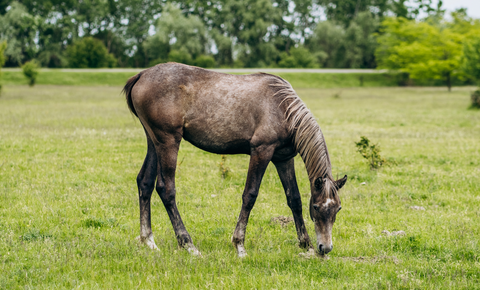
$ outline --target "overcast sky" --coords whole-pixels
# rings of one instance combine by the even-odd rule
[[[449,12],[453,11],[458,8],[467,8],[467,12],[470,17],[476,18],[480,19],[480,0],[443,0],[443,6],[445,10],[446,8],[448,13]]]

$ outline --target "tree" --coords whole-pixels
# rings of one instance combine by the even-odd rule
[[[464,36],[445,26],[435,26],[427,22],[421,22],[413,20],[409,20],[401,18],[387,18],[382,23],[381,34],[378,38],[378,46],[375,53],[379,68],[394,69],[409,73],[412,79],[440,79],[444,80],[450,91],[452,75],[459,73],[460,63],[462,52],[462,43]]]
[[[209,53],[209,49],[211,45],[211,40],[203,23],[197,16],[189,15],[185,17],[180,9],[172,4],[166,4],[164,11],[158,21],[155,35],[148,38],[145,43],[145,48],[149,59],[154,59],[156,63],[168,60],[189,64],[193,64],[193,60],[201,56]]]
[[[7,46],[5,50],[6,62],[6,66],[19,66],[24,62],[33,58],[37,52],[37,47],[35,43],[35,38],[38,26],[43,21],[40,17],[29,14],[23,5],[15,1],[11,3],[11,7],[6,14],[0,17],[0,41],[7,40]]]
[[[468,75],[475,79],[480,88],[480,29],[479,33],[464,43],[463,52],[464,52],[463,63],[462,67],[464,72]],[[472,107],[480,108],[480,89],[478,89],[471,94],[471,99]]]
[[[378,18],[373,16],[371,12],[359,12],[355,19],[353,20],[345,31],[345,37],[344,41],[345,51],[345,57],[346,67],[351,68],[375,68],[376,64],[374,55],[376,46],[377,46],[375,34],[379,26]]]
[[[69,66],[76,68],[91,68],[112,67],[116,66],[116,60],[113,55],[108,53],[107,49],[101,41],[92,37],[84,37],[68,47],[67,51]]]
[[[311,38],[306,41],[306,45],[312,53],[316,55],[320,67],[332,68],[333,67],[345,67],[345,48],[344,44],[345,38],[345,30],[343,26],[335,23],[332,21],[325,21],[319,22],[315,29]]]
[[[463,53],[462,68],[464,72],[468,75],[472,77],[477,81],[480,87],[480,29],[477,35],[465,41],[463,48]]]

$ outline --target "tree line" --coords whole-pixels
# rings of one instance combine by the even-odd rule
[[[33,59],[43,67],[148,67],[162,62],[173,61],[205,67],[250,67],[353,68],[384,68],[403,69],[414,77],[424,75],[429,66],[435,66],[435,72],[428,72],[432,78],[450,79],[461,66],[464,42],[479,36],[479,21],[468,17],[465,9],[458,10],[447,20],[440,0],[434,7],[431,0],[199,0],[173,1],[131,0],[43,0],[26,0],[22,1],[0,0],[0,43],[5,40],[7,44],[4,50],[5,66],[17,67]]]

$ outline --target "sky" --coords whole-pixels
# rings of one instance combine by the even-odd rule
[[[447,10],[447,12],[449,12],[453,11],[458,8],[467,8],[467,14],[471,17],[475,18],[480,19],[480,0],[443,0],[443,8]]]

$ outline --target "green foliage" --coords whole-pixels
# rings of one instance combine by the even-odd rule
[[[376,144],[371,143],[371,142],[367,137],[363,136],[362,136],[360,141],[355,143],[357,150],[369,163],[371,169],[377,169],[382,166],[385,162],[385,160],[380,154],[380,147]]]
[[[471,93],[471,107],[474,108],[480,109],[480,90],[477,90]]]
[[[37,52],[37,46],[35,42],[36,33],[39,27],[44,20],[38,16],[34,16],[28,12],[25,6],[16,1],[12,1],[10,8],[5,15],[0,15],[0,41],[7,40],[7,46],[4,52],[6,59],[7,66],[19,66],[23,63],[33,58]]]
[[[68,62],[70,67],[75,68],[91,68],[116,67],[116,60],[113,55],[108,53],[107,49],[101,41],[92,37],[84,37],[68,47],[67,48]]]
[[[410,77],[414,79],[439,79],[443,80],[450,90],[452,79],[455,75],[462,74],[459,70],[461,64],[463,43],[466,37],[465,29],[472,30],[475,24],[471,22],[467,25],[463,22],[456,20],[452,22],[439,21],[441,22],[429,21],[421,22],[413,20],[408,20],[404,18],[386,18],[382,23],[381,33],[378,38],[379,45],[376,50],[376,57],[379,68],[395,69],[409,73]]]
[[[463,48],[463,64],[462,68],[464,72],[468,75],[472,77],[477,81],[480,87],[480,28],[478,34],[465,41]]]
[[[24,76],[28,79],[29,85],[30,86],[34,86],[39,73],[39,63],[35,60],[31,60],[33,61],[29,61],[22,65],[22,69]]]
[[[192,56],[191,55],[185,48],[182,48],[178,50],[172,50],[168,55],[168,61],[173,62],[181,63],[186,64],[193,64]]]
[[[302,46],[298,46],[300,47],[295,47],[290,50],[288,55],[286,52],[281,54],[281,60],[279,63],[279,67],[288,68],[313,68],[318,67],[317,60],[316,58],[309,50]]]
[[[441,9],[442,3],[440,0],[435,8],[431,0],[412,0],[414,1],[396,0],[391,1],[387,0],[318,0],[317,3],[323,6],[328,19],[333,19],[347,26],[362,12],[367,12],[377,17],[384,17],[388,15],[393,15],[397,17],[416,18],[421,12],[428,15],[438,13],[444,11]]]
[[[214,57],[210,55],[201,55],[197,57],[194,62],[195,65],[204,68],[211,68],[215,67],[216,63]]]
[[[5,63],[5,57],[4,53],[7,46],[7,42],[6,41],[2,41],[1,43],[0,41],[0,69]]]
[[[2,74],[1,69],[3,66],[5,62],[5,57],[4,52],[6,48],[7,44],[4,40],[3,42],[0,42],[0,93],[1,95],[2,85]]]
[[[221,155],[221,160],[218,165],[220,172],[220,174],[222,178],[223,179],[227,178],[231,172],[231,169],[227,166],[226,165],[227,156],[225,155]]]
[[[376,66],[374,54],[376,43],[374,32],[378,29],[379,24],[377,18],[373,17],[371,13],[367,12],[360,12],[350,23],[347,27],[332,21],[324,21],[318,23],[311,38],[306,41],[308,49],[317,57],[317,60],[321,67],[336,68],[373,68]]]
[[[157,21],[156,30],[155,34],[147,39],[144,45],[149,58],[154,59],[164,60],[168,58],[168,60],[187,64],[193,64],[193,59],[208,53],[209,44],[211,40],[208,34],[205,26],[198,16],[191,15],[185,16],[180,9],[170,3],[165,6],[164,11]]]

